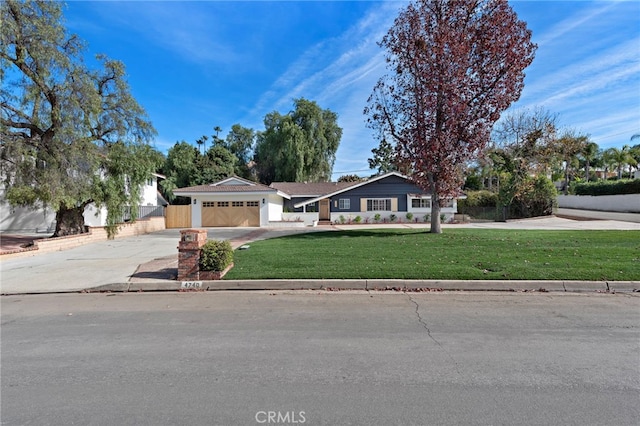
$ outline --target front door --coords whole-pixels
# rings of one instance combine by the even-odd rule
[[[330,220],[330,200],[328,199],[323,199],[319,201],[319,220]]]

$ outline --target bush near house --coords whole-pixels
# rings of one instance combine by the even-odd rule
[[[608,195],[613,195],[636,194],[640,193],[640,179],[622,179],[624,180],[589,182],[579,183],[572,186],[573,192],[576,195],[589,195],[593,196]]]
[[[521,187],[510,204],[508,214],[508,219],[515,219],[545,216],[553,214],[553,208],[556,203],[557,195],[557,191],[552,181],[543,176],[538,176],[525,179],[521,182]]]
[[[205,243],[201,250],[199,266],[201,271],[224,271],[233,261],[233,250],[229,241],[222,241],[210,240]]]
[[[479,191],[466,191],[465,193],[467,197],[466,199],[459,199],[457,205],[458,213],[468,215],[473,218],[478,219],[495,220],[496,216],[496,207],[498,200],[498,194],[487,190],[481,190]]]

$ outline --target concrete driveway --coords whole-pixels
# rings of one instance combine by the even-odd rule
[[[177,266],[177,248],[180,237],[180,229],[171,229],[138,236],[97,242],[62,251],[36,254],[32,256],[12,259],[0,259],[0,294],[79,291],[85,289],[115,283],[125,283],[131,280],[159,280],[174,279]],[[249,228],[208,228],[208,239],[230,240],[234,246],[245,243],[248,237],[250,240],[269,238],[299,232],[307,232],[321,228],[266,229]]]
[[[177,269],[177,248],[180,237],[179,229],[172,229],[139,236],[93,243],[63,251],[37,254],[30,257],[0,260],[0,294],[77,291],[110,284],[134,282],[152,282],[174,280]],[[640,223],[624,222],[608,220],[578,221],[553,217],[499,223],[492,222],[455,225],[443,225],[443,229],[466,227],[492,229],[580,229],[640,230]],[[208,228],[208,239],[230,240],[234,247],[252,241],[305,232],[319,232],[343,229],[377,228],[382,225],[339,225],[311,228]],[[403,228],[428,228],[426,224],[403,224],[381,226]]]

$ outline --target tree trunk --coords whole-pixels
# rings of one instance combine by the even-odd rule
[[[84,222],[83,211],[84,213],[84,205],[69,209],[62,207],[56,213],[56,228],[53,237],[60,237],[64,236],[82,234],[87,232]]]
[[[433,194],[431,202],[431,226],[430,233],[438,234],[442,233],[440,215],[441,209],[437,195]]]
[[[585,165],[585,181],[588,182],[589,182],[589,178],[590,166],[589,162],[587,161]]]

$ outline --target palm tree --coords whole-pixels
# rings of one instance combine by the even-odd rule
[[[590,168],[591,164],[597,157],[599,149],[598,145],[594,142],[587,142],[582,149],[581,154],[585,162],[585,179],[588,183],[590,176],[589,177]]]
[[[214,137],[214,144],[216,144],[216,145],[220,142],[219,135],[219,134],[222,130],[220,126],[216,126],[215,125],[214,130],[216,133],[216,135]]]
[[[196,140],[196,144],[197,143],[199,147],[202,147],[202,151],[203,155],[204,155],[206,147],[206,142],[208,138],[208,137],[203,135],[201,138]]]
[[[584,148],[588,141],[588,137],[583,135],[575,135],[568,131],[555,141],[555,144],[557,151],[564,163],[564,173],[565,179],[564,194],[567,195],[568,193],[570,169],[575,160],[577,162],[577,155],[583,152]]]
[[[610,164],[616,165],[618,172],[618,179],[622,179],[622,172],[625,165],[636,165],[637,163],[633,157],[629,145],[625,145],[621,148],[611,148],[606,151],[607,156],[610,160]]]

